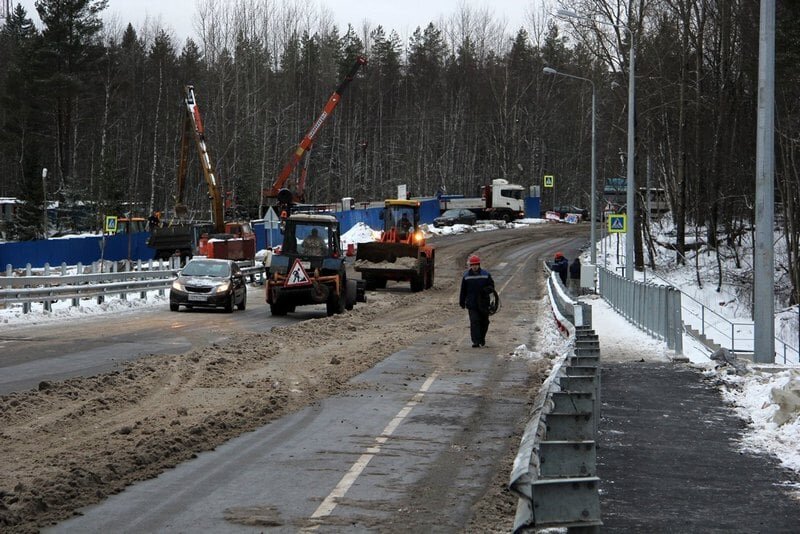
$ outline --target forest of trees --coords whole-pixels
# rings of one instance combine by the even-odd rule
[[[634,38],[636,58],[636,183],[666,188],[677,230],[676,258],[684,258],[686,240],[703,226],[703,240],[712,248],[734,242],[753,227],[754,208],[759,17],[759,0],[560,0],[546,10],[533,1],[526,21],[513,21],[511,29],[486,10],[463,5],[456,14],[419,26],[405,42],[394,30],[381,25],[337,28],[326,14],[304,4],[270,0],[200,1],[193,17],[197,36],[178,43],[170,30],[157,27],[107,26],[101,17],[108,0],[36,0],[40,28],[19,4],[14,7],[0,34],[0,195],[21,198],[27,205],[6,232],[11,239],[40,237],[43,200],[91,204],[95,227],[105,213],[171,211],[183,121],[183,86],[193,84],[202,110],[210,152],[222,184],[253,217],[263,212],[262,191],[269,186],[358,54],[369,58],[319,137],[311,155],[306,196],[312,202],[332,202],[346,195],[368,201],[395,195],[397,184],[406,184],[413,195],[431,195],[444,186],[449,193],[473,194],[493,177],[538,186],[544,174],[556,175],[556,193],[544,195],[543,204],[590,204],[591,84],[541,72],[544,66],[593,80],[597,96],[597,190],[601,192],[606,178],[625,175],[629,27]],[[784,226],[789,259],[785,269],[797,302],[800,169],[800,61],[800,3],[779,0],[776,79],[776,219]],[[208,202],[199,165],[192,166],[188,204],[200,213]],[[554,18],[555,8],[570,9],[598,21]],[[647,260],[647,245],[638,252],[637,265]]]

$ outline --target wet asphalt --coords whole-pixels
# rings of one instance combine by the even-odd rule
[[[686,363],[639,361],[602,364],[601,416],[598,440],[598,469],[603,532],[650,533],[704,533],[727,532],[758,533],[800,533],[800,475],[781,467],[777,459],[769,455],[744,452],[738,442],[747,426],[724,401],[714,383]]]

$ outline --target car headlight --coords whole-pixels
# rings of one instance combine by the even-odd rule
[[[172,284],[172,289],[179,291],[185,291],[185,287],[184,286],[179,280],[175,280]]]
[[[228,291],[230,287],[230,283],[229,281],[221,284],[222,285],[217,286],[215,291],[218,293],[223,293]]]

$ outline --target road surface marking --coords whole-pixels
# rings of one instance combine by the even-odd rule
[[[337,500],[343,497],[366,467],[373,457],[379,453],[383,444],[387,441],[415,406],[419,404],[438,376],[438,371],[434,371],[431,375],[423,384],[414,396],[398,413],[375,439],[376,444],[367,448],[365,453],[360,456],[350,469],[342,478],[334,489],[323,501],[312,515],[310,519],[317,519],[325,517],[331,514],[337,505]],[[320,525],[315,525],[303,530],[312,531],[317,529]]]

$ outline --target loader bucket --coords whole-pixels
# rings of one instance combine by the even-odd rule
[[[392,263],[396,263],[399,258],[412,258],[416,259],[420,249],[416,246],[402,243],[387,243],[375,242],[373,243],[362,243],[357,247],[356,260],[361,260],[373,263],[381,263],[385,262]]]

